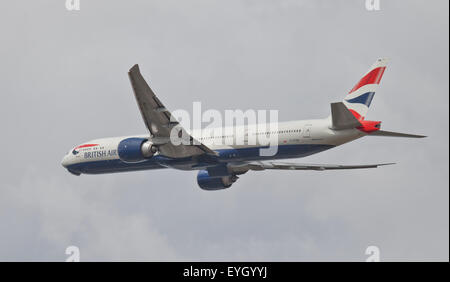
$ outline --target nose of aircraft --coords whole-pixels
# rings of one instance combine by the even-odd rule
[[[61,165],[65,168],[72,174],[77,176],[81,175],[81,172],[70,167],[74,164],[74,160],[72,157],[70,153],[66,155],[62,158]]]
[[[62,160],[61,163],[61,165],[65,168],[67,168],[68,164],[68,159],[67,155],[65,155]]]

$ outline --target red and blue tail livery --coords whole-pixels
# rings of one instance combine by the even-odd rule
[[[363,119],[367,113],[378,86],[382,78],[387,65],[388,59],[382,58],[377,60],[352,89],[347,96],[343,100],[344,105],[359,119]]]

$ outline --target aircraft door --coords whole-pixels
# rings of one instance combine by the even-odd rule
[[[302,136],[303,134],[303,138],[311,138],[311,125],[309,124],[304,126]]]

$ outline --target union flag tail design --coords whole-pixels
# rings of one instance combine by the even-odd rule
[[[344,99],[343,102],[353,115],[359,120],[364,120],[365,116],[367,113],[372,100],[375,94],[375,92],[380,82],[387,65],[388,59],[384,58],[380,58],[373,64],[369,70],[358,82]]]

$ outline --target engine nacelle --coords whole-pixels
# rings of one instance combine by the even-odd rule
[[[148,139],[144,138],[128,138],[121,141],[118,146],[118,154],[120,159],[125,162],[134,163],[144,161],[149,158],[150,158],[156,153],[157,149]]]
[[[238,177],[235,175],[212,177],[209,174],[207,170],[201,170],[198,172],[197,179],[198,184],[202,190],[219,190],[229,188],[236,181]]]

